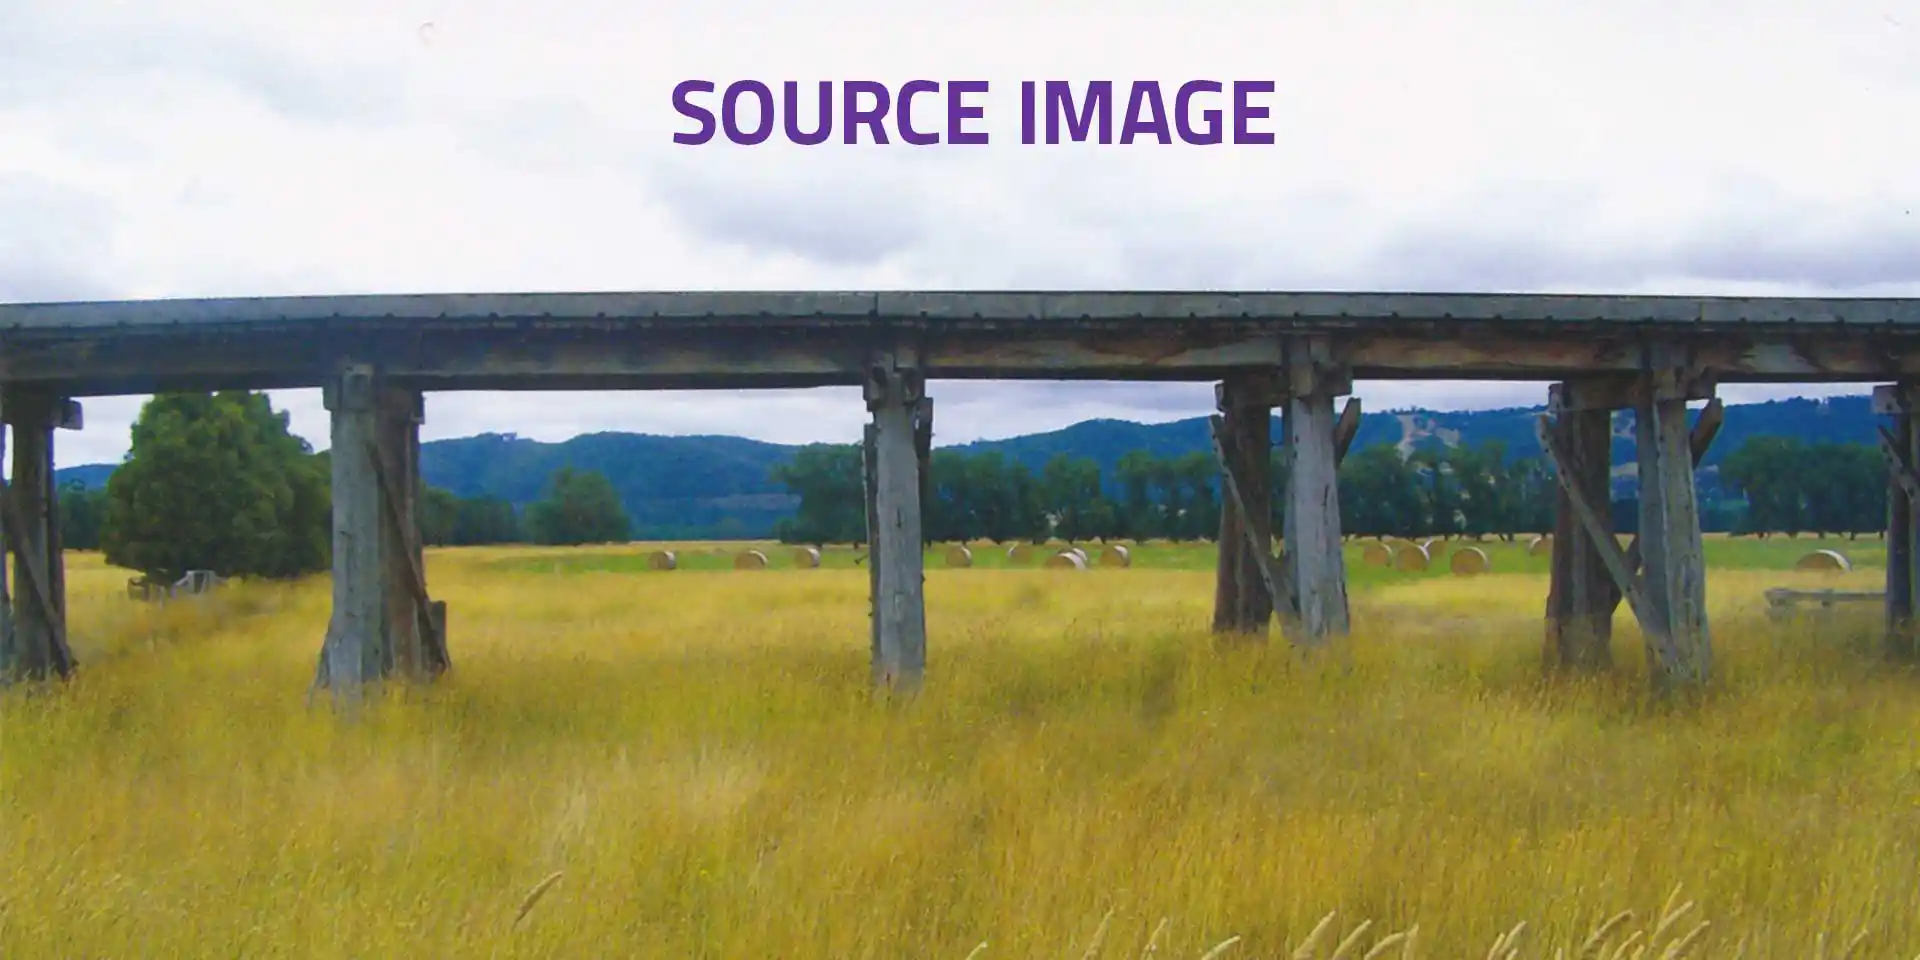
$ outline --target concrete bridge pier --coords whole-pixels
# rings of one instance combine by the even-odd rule
[[[315,688],[329,688],[349,700],[358,698],[362,687],[390,678],[429,680],[448,669],[444,603],[433,601],[427,591],[417,510],[420,492],[418,429],[424,415],[421,392],[391,385],[370,365],[348,364],[324,389],[325,404],[331,415],[332,527],[332,613],[315,679]]]
[[[83,424],[81,405],[46,389],[15,385],[0,390],[0,418],[10,430],[14,444],[12,478],[0,491],[0,538],[5,538],[0,557],[11,556],[14,583],[10,583],[6,564],[0,564],[0,686],[14,681],[70,677],[76,665],[67,640],[63,547],[59,520],[58,490],[54,477],[54,432],[60,429],[79,430]],[[5,450],[5,433],[0,433],[0,452]]]
[[[1892,417],[1892,428],[1879,427],[1879,444],[1889,470],[1886,578],[1885,582],[1887,653],[1896,660],[1912,660],[1920,653],[1914,622],[1915,597],[1920,596],[1920,564],[1915,561],[1920,534],[1920,475],[1916,475],[1915,465],[1920,463],[1920,381],[1908,381],[1874,387],[1872,398],[1873,413]]]
[[[924,592],[923,501],[927,480],[931,440],[932,402],[925,394],[925,378],[910,356],[896,350],[877,354],[867,372],[863,391],[872,420],[865,431],[863,450],[871,599],[871,667],[875,686],[907,692],[919,688],[924,674],[927,642]]]
[[[1583,378],[1558,384],[1550,392],[1549,413],[1540,417],[1536,432],[1559,480],[1560,498],[1547,615],[1546,662],[1550,668],[1592,670],[1610,666],[1611,619],[1624,599],[1643,630],[1650,673],[1659,688],[1703,683],[1711,674],[1712,658],[1705,600],[1705,566],[1694,472],[1718,431],[1724,413],[1711,377],[1679,348],[1658,342],[1645,346],[1642,372],[1636,375]],[[1638,535],[1624,551],[1614,536],[1610,505],[1611,413],[1621,407],[1635,410],[1639,500]],[[1710,400],[1695,423],[1688,427],[1687,402]]]

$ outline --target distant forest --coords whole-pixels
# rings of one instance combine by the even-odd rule
[[[995,541],[1134,538],[1199,539],[1217,536],[1220,508],[1217,467],[1208,453],[1159,456],[1143,450],[1125,454],[1108,477],[1091,458],[1056,455],[1036,471],[998,451],[935,450],[932,455],[923,533],[929,542],[987,539]],[[1385,442],[1351,452],[1338,471],[1343,531],[1351,534],[1408,536],[1465,535],[1513,536],[1552,529],[1556,480],[1540,458],[1507,456],[1499,440],[1475,446],[1419,449],[1406,456]],[[1751,436],[1723,458],[1714,481],[1701,480],[1702,527],[1709,532],[1875,534],[1886,527],[1886,468],[1877,450],[1863,443],[1806,443],[1791,437]],[[603,475],[562,467],[549,482],[592,505],[562,512],[544,502],[523,509],[494,496],[464,497],[429,487],[421,511],[424,538],[432,546],[615,539],[613,534],[558,534],[557,515],[579,516],[613,531],[626,530],[626,518]],[[770,472],[799,502],[793,515],[775,522],[774,535],[788,543],[851,543],[865,540],[865,515],[859,447],[851,445],[811,445]],[[98,543],[104,493],[69,480],[60,502],[67,544],[89,550]],[[1630,498],[1614,500],[1616,531],[1634,533],[1638,502]],[[1285,475],[1275,462],[1272,523],[1277,531],[1285,518]]]
[[[973,454],[938,450],[933,453],[924,524],[927,541],[1152,538],[1188,540],[1217,536],[1220,511],[1218,469],[1211,455],[1196,452],[1163,458],[1141,450],[1125,455],[1108,478],[1091,459],[1057,455],[1036,472],[996,451]],[[1342,528],[1349,534],[1382,536],[1514,535],[1547,532],[1553,527],[1557,480],[1542,458],[1508,456],[1499,440],[1477,446],[1421,449],[1404,456],[1390,443],[1352,451],[1339,470]],[[1752,436],[1722,460],[1716,483],[1702,485],[1702,526],[1710,532],[1871,534],[1885,527],[1887,484],[1885,465],[1876,449],[1860,443],[1807,444],[1789,437]],[[864,538],[865,512],[859,447],[813,446],[775,470],[775,477],[801,500],[796,514],[776,525],[777,538],[790,543],[858,542]],[[1275,450],[1271,522],[1278,531],[1285,517],[1285,476]],[[1634,533],[1638,504],[1631,498],[1614,501],[1616,531]]]

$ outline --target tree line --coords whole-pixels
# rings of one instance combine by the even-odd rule
[[[1217,536],[1220,512],[1219,471],[1210,452],[1161,457],[1139,450],[1121,457],[1107,475],[1093,459],[1056,455],[1036,471],[999,453],[932,452],[922,526],[928,542],[976,540],[1201,539]],[[1379,444],[1352,451],[1337,471],[1343,532],[1367,536],[1513,536],[1551,531],[1555,523],[1558,479],[1544,458],[1510,456],[1498,440],[1479,445],[1417,449],[1404,455],[1394,444]],[[1702,529],[1737,534],[1878,533],[1886,527],[1886,469],[1876,448],[1856,443],[1809,444],[1792,437],[1752,436],[1724,459],[1715,480],[1702,476]],[[861,452],[858,445],[813,445],[774,471],[774,478],[800,499],[796,514],[777,525],[776,536],[788,543],[861,542],[866,532]],[[1285,450],[1272,452],[1270,523],[1283,530],[1286,501]],[[1612,502],[1616,533],[1636,533],[1638,501],[1623,497]]]
[[[1036,472],[994,450],[975,454],[935,450],[930,457],[923,530],[928,542],[968,540],[1141,539],[1195,540],[1217,536],[1221,509],[1219,470],[1210,451],[1162,458],[1142,449],[1121,456],[1108,476],[1094,459],[1057,454]],[[1551,529],[1555,480],[1536,459],[1506,457],[1503,445],[1491,441],[1483,446],[1417,450],[1404,457],[1390,444],[1356,450],[1340,466],[1342,530],[1358,535],[1506,535]],[[865,538],[865,509],[861,455],[859,445],[817,445],[804,448],[773,476],[801,501],[794,515],[777,526],[775,535],[789,543],[857,542]],[[1286,487],[1285,450],[1271,452],[1271,523],[1277,532],[1284,524]]]
[[[191,569],[210,569],[223,576],[294,577],[328,568],[331,540],[329,457],[289,432],[287,416],[259,392],[163,393],[147,402],[133,425],[130,452],[102,490],[67,483],[59,497],[63,538],[70,548],[103,550],[108,562],[172,581]],[[1106,473],[1090,458],[1058,455],[1036,471],[995,451],[972,454],[940,449],[931,454],[923,532],[929,541],[1153,538],[1191,541],[1217,535],[1220,513],[1219,471],[1208,451],[1163,458],[1144,450],[1127,453]],[[1405,455],[1388,443],[1354,450],[1338,470],[1343,530],[1358,536],[1509,536],[1552,529],[1556,498],[1552,467],[1536,457],[1510,457],[1498,441],[1475,446],[1419,449]],[[1887,476],[1877,449],[1858,443],[1807,443],[1791,437],[1756,436],[1728,454],[1703,496],[1703,527],[1738,533],[1875,533],[1885,530]],[[426,488],[417,509],[422,536],[429,546],[529,543],[564,545],[626,541],[632,524],[607,476],[564,467],[553,473],[544,498],[521,511],[503,499]],[[799,499],[797,510],[777,526],[779,539],[792,543],[861,542],[867,529],[859,445],[806,446],[770,476]],[[1284,449],[1272,451],[1272,524],[1282,530],[1286,507]],[[1618,531],[1631,533],[1637,504],[1621,499],[1613,510]]]

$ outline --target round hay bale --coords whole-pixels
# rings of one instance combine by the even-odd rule
[[[1480,547],[1468,546],[1452,552],[1448,561],[1450,571],[1457,576],[1472,576],[1487,572],[1491,567],[1490,558]]]
[[[814,547],[803,547],[794,551],[794,562],[796,567],[803,568],[818,568],[821,563],[821,551]]]
[[[972,551],[964,545],[955,544],[947,547],[944,552],[944,561],[946,566],[950,568],[966,568],[972,566]]]
[[[1528,556],[1538,556],[1549,553],[1552,548],[1552,535],[1535,536],[1528,544],[1527,549]]]
[[[1423,541],[1420,545],[1428,554],[1430,560],[1436,562],[1446,557],[1450,545],[1444,538],[1432,537]]]
[[[1430,567],[1430,558],[1425,548],[1418,545],[1409,543],[1401,549],[1395,551],[1394,558],[1394,568],[1402,572],[1424,572]]]
[[[673,570],[677,568],[677,557],[674,551],[661,550],[650,553],[647,560],[648,567],[653,570]]]
[[[1075,548],[1058,552],[1049,557],[1042,566],[1047,569],[1059,569],[1086,570],[1088,566],[1086,555]]]
[[[1362,551],[1362,560],[1366,565],[1381,567],[1392,567],[1394,550],[1388,544],[1378,541],[1371,541],[1364,544]]]
[[[1851,563],[1845,555],[1837,551],[1829,549],[1820,549],[1807,554],[1799,559],[1795,565],[1795,570],[1829,572],[1846,572],[1851,570]]]
[[[1106,545],[1099,554],[1099,565],[1107,567],[1126,568],[1131,566],[1131,553],[1128,547],[1121,544],[1115,543]]]
[[[1006,555],[1010,564],[1026,564],[1032,562],[1035,550],[1033,544],[1023,542],[1015,544],[1008,548]]]
[[[737,570],[756,570],[768,568],[768,559],[764,553],[758,550],[749,550],[735,555],[733,562],[733,568]]]

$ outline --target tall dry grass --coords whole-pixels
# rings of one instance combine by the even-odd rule
[[[456,672],[435,689],[395,697],[356,725],[303,705],[326,616],[326,585],[251,589],[155,613],[123,599],[124,575],[81,560],[70,575],[83,675],[64,690],[0,695],[0,957],[951,957],[1110,956],[1329,957],[1365,921],[1341,957],[1365,957],[1388,933],[1418,930],[1376,957],[1576,957],[1593,929],[1627,909],[1608,937],[1652,959],[1687,937],[1688,956],[1832,957],[1896,957],[1920,953],[1920,680],[1877,665],[1871,611],[1817,629],[1769,625],[1757,612],[1760,590],[1797,575],[1715,573],[1712,587],[1721,684],[1704,702],[1671,707],[1646,701],[1628,619],[1622,616],[1619,677],[1584,683],[1545,683],[1537,666],[1545,581],[1532,575],[1432,582],[1359,593],[1354,641],[1311,661],[1284,648],[1218,648],[1205,636],[1211,575],[1177,571],[929,571],[932,643],[928,689],[915,703],[886,703],[866,691],[865,571],[503,574],[498,550],[433,554],[430,580],[450,605]]]

